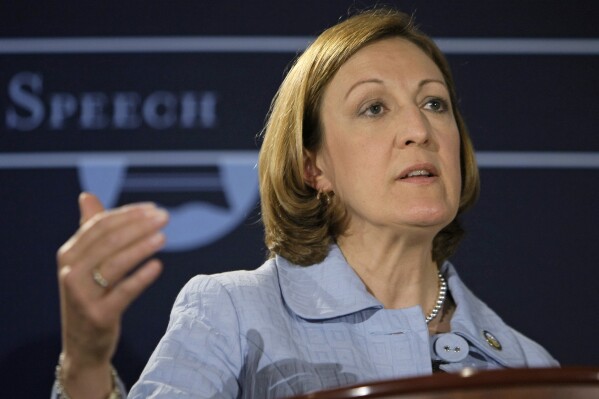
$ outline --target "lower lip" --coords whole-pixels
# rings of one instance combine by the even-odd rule
[[[400,179],[398,179],[399,182],[415,184],[423,185],[432,183],[436,181],[437,181],[437,176],[430,176],[432,177],[424,176],[413,176],[415,177],[411,177]]]

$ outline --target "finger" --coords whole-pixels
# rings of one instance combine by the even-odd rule
[[[102,258],[94,258],[93,250],[116,251],[120,247],[129,243],[121,241],[125,238],[114,234],[125,226],[144,227],[148,229],[148,233],[156,229],[152,227],[152,221],[158,216],[161,220],[153,224],[161,227],[165,224],[164,217],[164,211],[158,211],[154,204],[145,203],[127,206],[97,214],[85,223],[58,251],[58,262],[59,266],[68,264],[75,268],[80,261],[87,261],[96,264],[100,262]],[[100,246],[105,248],[96,248]]]
[[[111,286],[115,286],[134,267],[144,260],[151,256],[156,252],[162,248],[165,242],[165,236],[161,231],[148,236],[144,237],[133,244],[125,248],[114,255],[108,258],[97,267],[104,279],[108,281]]]
[[[105,232],[116,227],[120,224],[133,222],[132,219],[143,218],[147,212],[151,212],[157,208],[155,204],[150,202],[144,202],[142,203],[137,203],[129,204],[110,210],[106,210],[96,213],[84,222],[74,235],[77,239],[81,239],[85,235],[90,235],[89,230],[98,230],[95,232]],[[92,203],[92,207],[96,206],[100,203]]]
[[[121,315],[128,306],[149,286],[158,278],[162,270],[162,263],[156,259],[152,259],[145,264],[128,277],[115,286],[114,289],[108,292],[101,304],[106,309],[112,311],[114,315]]]
[[[168,222],[168,215],[165,210],[156,209],[151,212],[149,217],[138,220],[132,223],[125,223],[118,226],[114,229],[101,236],[85,249],[85,256],[81,257],[76,266],[89,270],[98,266],[124,251],[128,251],[135,246],[140,241],[147,239],[156,234]],[[131,268],[135,266],[138,262],[133,262],[126,267]]]
[[[98,198],[94,195],[90,193],[84,192],[80,194],[78,199],[80,212],[80,225],[82,225],[87,221],[100,212],[104,211],[104,207]]]

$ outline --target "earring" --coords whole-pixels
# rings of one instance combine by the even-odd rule
[[[331,196],[330,192],[326,192],[319,190],[316,197],[318,201],[325,204],[325,206],[326,206],[330,205],[331,201]]]

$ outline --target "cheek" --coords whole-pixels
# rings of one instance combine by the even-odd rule
[[[453,171],[452,176],[452,181],[455,188],[455,193],[458,203],[460,198],[462,186],[461,170],[460,153],[460,144],[457,139],[453,147],[453,150],[451,154],[450,166]]]
[[[330,146],[327,155],[326,160],[327,176],[332,185],[333,189],[342,201],[360,201],[364,196],[364,192],[371,192],[382,185],[376,184],[377,178],[383,173],[377,165],[377,160],[381,160],[381,154],[373,150],[372,145],[364,145],[348,140],[340,142],[336,142],[334,146]]]
[[[363,154],[360,154],[359,147],[350,138],[348,134],[334,130],[330,130],[326,142],[325,166],[333,179],[336,176],[340,177],[350,173],[354,173],[363,160]]]
[[[445,163],[444,167],[447,171],[448,178],[447,182],[450,186],[451,192],[459,198],[461,191],[461,176],[460,153],[460,142],[458,130],[457,130],[449,135],[445,136],[445,139],[440,144],[441,149],[442,147],[444,153],[443,158]]]

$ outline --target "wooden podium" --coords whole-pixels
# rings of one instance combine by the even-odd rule
[[[563,368],[529,369],[512,369],[488,371],[475,371],[468,368],[459,374],[451,374],[441,373],[430,376],[384,381],[318,392],[296,397],[293,399],[342,399],[359,398],[402,399],[535,399],[599,399],[599,367],[567,367]]]

